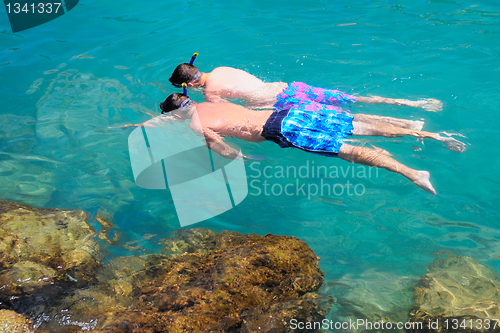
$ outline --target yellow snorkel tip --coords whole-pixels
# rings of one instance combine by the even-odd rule
[[[181,86],[182,86],[183,90],[183,94],[186,95],[187,95],[187,85],[184,81]]]

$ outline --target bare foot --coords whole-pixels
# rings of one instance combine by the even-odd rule
[[[411,121],[411,123],[409,129],[419,131],[421,131],[423,127],[424,123],[423,121]]]
[[[430,176],[430,173],[426,171],[418,171],[418,173],[417,177],[413,182],[413,183],[421,188],[426,191],[436,196],[436,192],[429,180]]]
[[[462,142],[450,137],[441,137],[440,141],[444,143],[447,146],[444,148],[451,150],[462,153],[462,152],[466,150],[466,146],[465,143]]]
[[[416,103],[415,107],[419,107],[425,110],[430,111],[436,112],[437,111],[441,111],[443,106],[442,102],[436,99],[424,99],[414,102]]]

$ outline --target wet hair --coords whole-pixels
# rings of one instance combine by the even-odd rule
[[[169,79],[169,80],[173,85],[181,87],[180,86],[183,82],[187,83],[192,82],[199,71],[197,67],[189,64],[187,63],[183,63],[179,65],[178,65],[172,74],[172,75]]]
[[[161,113],[163,114],[180,108],[182,103],[187,99],[189,98],[189,96],[179,93],[173,93],[166,98],[164,102],[160,103],[160,108],[162,111]]]

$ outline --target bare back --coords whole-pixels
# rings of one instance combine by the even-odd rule
[[[288,84],[279,82],[266,83],[254,76],[244,71],[228,67],[218,67],[211,72],[209,77],[205,84],[205,96],[208,101],[216,101],[220,99],[233,98],[237,98],[245,100],[249,105],[259,107],[272,107],[276,101],[276,95],[280,93]]]
[[[207,135],[207,133],[215,133],[222,136],[232,136],[246,141],[259,142],[266,140],[261,135],[263,127],[267,120],[273,112],[271,111],[253,111],[239,105],[228,103],[200,103],[195,106],[196,110],[191,120],[190,126],[195,132],[200,133],[201,131]]]

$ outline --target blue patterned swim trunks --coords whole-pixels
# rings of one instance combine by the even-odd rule
[[[304,110],[300,107],[279,112],[274,112],[267,121],[262,132],[263,137],[278,144],[283,148],[293,147],[319,154],[336,157],[346,137],[352,134],[353,128],[352,122],[353,117],[344,113],[335,113],[327,110],[323,110],[314,112]]]

